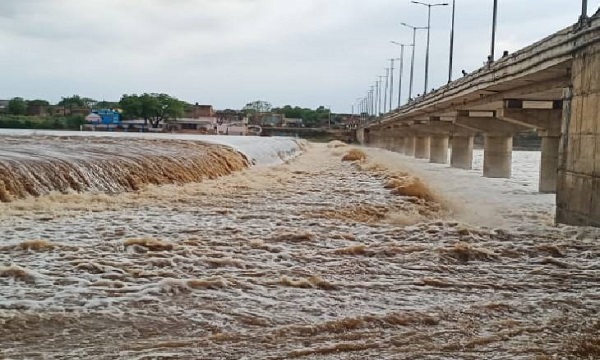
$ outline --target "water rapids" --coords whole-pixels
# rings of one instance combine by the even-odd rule
[[[99,186],[80,193],[37,185],[31,188],[45,196],[23,198],[3,182],[13,201],[0,204],[0,357],[14,359],[86,358],[95,359],[586,359],[600,355],[600,243],[595,230],[549,226],[543,216],[525,219],[536,231],[517,231],[489,228],[454,220],[453,204],[423,179],[377,162],[379,151],[365,150],[367,162],[341,162],[348,149],[340,144],[334,146],[312,145],[300,157],[279,166],[246,168],[247,160],[232,149],[213,145],[141,141],[107,154],[105,145],[89,145],[86,140],[64,139],[58,142],[37,139],[0,154],[2,166],[39,163],[91,165],[110,168],[114,156],[127,168],[132,158],[142,153],[164,160],[175,158],[174,167],[184,168],[201,160],[189,160],[190,154],[228,154],[217,175],[241,170],[217,179],[202,174],[203,182],[167,178],[167,167],[159,168],[169,181],[145,181],[138,191],[110,194],[116,189]],[[72,147],[71,156],[52,156],[53,150]],[[42,161],[38,151],[27,155],[36,142],[45,149]],[[82,174],[73,176],[84,184],[86,177]],[[90,151],[80,152],[83,143]]]

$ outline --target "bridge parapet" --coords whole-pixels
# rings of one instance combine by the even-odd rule
[[[531,45],[491,63],[460,79],[456,80],[409,103],[388,114],[377,122],[366,126],[377,126],[399,121],[406,121],[467,108],[490,107],[502,108],[500,103],[507,99],[524,100],[562,100],[563,89],[571,85],[571,69],[574,56],[580,49],[591,46],[600,40],[600,15],[596,14],[583,27],[578,23],[549,36]]]

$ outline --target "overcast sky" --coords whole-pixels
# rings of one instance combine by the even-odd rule
[[[379,75],[383,75],[391,57],[399,57],[399,47],[392,45],[391,40],[409,43],[413,32],[400,26],[401,21],[424,27],[427,21],[427,8],[404,0],[0,0],[0,100],[20,96],[28,99],[41,98],[55,102],[62,96],[77,94],[101,100],[118,100],[123,93],[164,92],[186,101],[213,105],[217,108],[239,108],[253,100],[267,100],[275,106],[289,104],[310,107],[325,105],[337,112],[348,112],[358,96],[363,96]],[[581,0],[500,0],[497,42],[497,55],[504,50],[515,51],[575,22],[581,11]],[[493,0],[457,0],[455,55],[455,78],[463,68],[469,72],[480,67],[489,53]],[[430,87],[438,87],[447,81],[451,7],[439,7],[432,10]],[[422,31],[417,38],[415,81],[415,92],[423,92],[424,59],[426,32]],[[589,0],[589,14],[595,12],[600,5],[600,0]],[[408,84],[408,50],[405,79]]]

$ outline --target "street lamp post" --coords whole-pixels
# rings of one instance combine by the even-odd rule
[[[379,80],[375,81],[375,96],[374,103],[375,113],[374,111],[375,116],[379,116],[379,107],[378,103],[379,95]]]
[[[412,97],[413,88],[414,82],[414,65],[415,61],[416,39],[416,31],[419,30],[423,30],[428,28],[426,27],[416,27],[409,25],[405,23],[401,23],[403,26],[411,28],[413,31],[413,38],[412,36],[413,41],[412,46],[413,48],[411,62],[410,76],[409,85],[409,99],[413,98]]]
[[[379,83],[378,102],[378,110],[379,108],[378,116],[380,116],[382,114],[381,99],[382,96],[383,76],[379,76]]]
[[[401,47],[401,55],[399,59],[400,62],[399,67],[399,74],[398,95],[398,108],[401,106],[402,88],[403,71],[404,63],[404,50],[405,46],[414,46],[400,43],[399,42],[391,41],[391,43]]]
[[[363,123],[362,118],[362,98],[357,98],[355,102],[356,105],[357,103],[358,114],[357,114],[359,121],[359,123]]]
[[[489,63],[493,62],[495,59],[495,41],[496,35],[497,17],[497,13],[498,1],[494,0],[493,7],[493,16],[492,31],[491,50],[490,54]]]
[[[448,82],[449,84],[452,80],[453,64],[454,42],[454,38],[455,20],[456,0],[453,0],[452,5],[452,15],[451,26],[450,41],[449,62],[449,69]]]
[[[392,106],[393,101],[394,85],[394,72],[395,58],[391,58],[393,59],[390,59],[391,63],[390,74],[390,90],[389,107],[389,111],[392,111],[393,104]]]
[[[372,86],[370,87],[369,96],[369,111],[368,109],[369,116],[372,116],[373,114],[373,100],[374,86]]]
[[[431,15],[431,8],[437,6],[447,6],[449,3],[442,3],[430,4],[417,1],[412,1],[412,3],[417,4],[423,5],[428,7],[428,11],[427,42],[426,54],[425,69],[424,94],[428,93],[427,92],[428,84],[429,57],[430,49]]]
[[[387,112],[387,100],[389,81],[389,77],[390,69],[388,68],[386,68],[385,84],[384,93],[384,102],[383,113],[386,114]]]
[[[580,19],[581,23],[582,22],[587,18],[588,0],[582,0],[582,11]]]

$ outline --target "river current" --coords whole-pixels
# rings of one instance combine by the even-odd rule
[[[463,209],[459,218],[452,200],[426,181],[403,171],[399,155],[397,169],[387,164],[391,155],[365,148],[366,162],[341,161],[349,146],[320,144],[302,145],[304,152],[294,159],[279,152],[280,165],[248,167],[254,159],[225,147],[203,143],[186,144],[162,139],[156,146],[120,145],[145,149],[140,156],[187,154],[225,154],[236,159],[234,168],[216,175],[147,182],[130,189],[84,188],[21,194],[0,205],[0,357],[11,359],[91,358],[102,359],[590,359],[600,355],[600,244],[597,230],[550,225],[545,216],[518,220],[528,222],[527,230],[483,226],[468,221]],[[30,150],[42,147],[81,159],[77,149],[98,153],[98,142],[82,139],[61,140],[30,137],[19,145]]]

